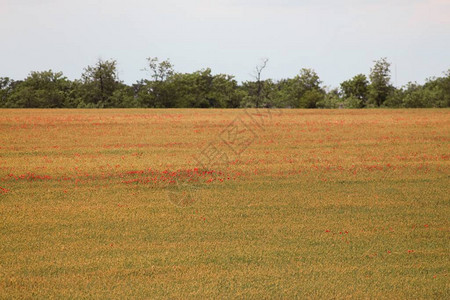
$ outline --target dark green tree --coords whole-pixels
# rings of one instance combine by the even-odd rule
[[[239,107],[242,100],[242,94],[238,90],[238,85],[236,81],[233,76],[225,74],[218,74],[214,76],[212,82],[212,88],[208,96],[208,100],[212,107],[231,108],[235,108]]]
[[[13,90],[15,83],[13,80],[8,77],[0,77],[0,107],[8,107],[12,104],[8,101]]]
[[[342,94],[345,99],[353,98],[357,100],[354,108],[361,108],[366,107],[367,103],[368,95],[368,89],[369,83],[366,76],[363,74],[358,74],[351,79],[341,83],[341,88]]]
[[[408,108],[421,108],[432,107],[432,103],[427,95],[427,91],[420,84],[414,83],[409,82],[403,89],[402,98],[402,106]]]
[[[138,96],[138,100],[144,107],[163,108],[175,107],[175,102],[173,98],[173,92],[174,94],[173,86],[170,82],[171,78],[175,73],[172,65],[168,59],[160,62],[157,57],[151,57],[147,58],[147,64],[148,64],[144,70],[150,73],[151,80],[142,80],[139,89]]]
[[[284,105],[288,107],[305,108],[316,108],[319,102],[324,101],[325,91],[321,86],[321,82],[319,77],[315,71],[311,69],[303,68],[298,75],[291,79],[287,79],[281,80],[278,84],[278,89],[277,94],[279,98],[278,103],[284,103]]]
[[[324,99],[325,91],[321,87],[321,82],[318,75],[314,70],[304,68],[300,70],[300,75],[296,77],[298,86],[302,92],[302,93],[299,99],[299,107],[304,108],[317,108],[317,103]]]
[[[237,88],[237,83],[232,76],[224,74],[213,75],[211,69],[207,68],[193,73],[177,73],[172,76],[169,81],[170,86],[173,91],[175,104],[176,107],[189,107],[204,108],[213,107],[217,108],[234,107],[239,107],[241,100],[241,98]]]
[[[343,108],[344,106],[344,102],[339,91],[339,89],[335,88],[327,92],[321,101],[317,102],[317,108],[333,109],[338,108]]]
[[[434,78],[428,79],[424,85],[424,89],[427,93],[427,97],[428,101],[432,102],[432,107],[450,107],[450,70],[446,71],[443,77]]]
[[[378,107],[380,107],[387,99],[394,89],[390,81],[391,77],[390,72],[390,64],[387,60],[387,58],[382,58],[374,62],[376,63],[371,69],[369,77],[370,81],[368,98],[370,103]]]
[[[117,72],[117,64],[115,60],[104,60],[99,59],[95,65],[86,67],[82,75],[83,89],[83,100],[86,105],[92,105],[96,107],[114,107],[112,96],[116,90],[120,87],[120,83]]]
[[[273,102],[271,97],[276,96],[274,89],[275,85],[271,79],[265,79],[267,80],[253,81],[247,81],[242,83],[241,89],[244,93],[244,96],[242,100],[241,106],[246,107],[271,107]]]
[[[133,87],[131,87],[122,83],[120,83],[119,87],[115,90],[111,97],[111,99],[112,107],[123,108],[134,108],[141,107],[141,103],[139,101],[137,97],[135,97]]]
[[[261,104],[264,100],[264,96],[266,91],[264,91],[265,83],[265,82],[261,80],[262,71],[266,68],[268,62],[268,58],[263,58],[261,64],[255,67],[255,71],[254,76],[256,83],[256,87],[255,104],[256,108],[259,108]]]
[[[62,72],[54,72],[50,70],[49,71],[35,72],[31,72],[27,78],[15,86],[10,96],[10,101],[14,104],[11,106],[30,108],[56,108],[67,107],[66,102],[71,95],[72,84],[63,74]]]
[[[161,82],[166,80],[171,76],[174,74],[174,67],[170,60],[168,59],[165,60],[160,62],[158,58],[156,57],[148,57],[147,59],[148,67],[144,68],[144,70],[150,72],[151,74],[152,80],[156,82]]]
[[[212,78],[210,68],[205,70],[197,71],[193,73],[177,73],[171,77],[170,84],[173,94],[174,107],[183,107],[206,108],[211,106],[207,98],[208,93],[212,87]]]

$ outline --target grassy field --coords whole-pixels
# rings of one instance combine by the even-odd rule
[[[450,297],[449,275],[450,217],[450,110],[108,110],[0,110],[0,298],[198,298],[372,298],[445,299]]]

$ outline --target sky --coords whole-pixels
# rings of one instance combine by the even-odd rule
[[[124,0],[0,0],[0,77],[23,79],[32,71],[54,70],[61,71],[70,79],[79,78],[86,66],[95,64],[98,59],[116,59],[118,66],[119,78],[129,84],[150,76],[145,70],[147,57],[169,58],[177,72],[192,72],[209,67],[214,74],[222,73],[234,75],[238,81],[252,80],[255,68],[264,57],[270,60],[262,74],[263,78],[281,79],[296,76],[302,68],[312,68],[318,73],[325,86],[338,87],[341,82],[361,73],[368,75],[375,60],[385,57],[392,63],[392,82],[398,87],[410,81],[422,83],[429,77],[440,76],[450,68],[450,0],[249,0],[245,1],[231,0]]]

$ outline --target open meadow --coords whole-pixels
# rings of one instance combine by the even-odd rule
[[[198,298],[400,298],[445,299],[450,297],[449,257],[450,243],[450,109],[412,110],[234,110],[198,109],[4,110],[0,114],[0,298]]]

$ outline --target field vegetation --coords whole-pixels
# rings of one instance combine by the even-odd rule
[[[0,109],[0,298],[191,298],[400,298],[449,299],[449,214],[450,111],[444,109],[418,110],[283,110],[270,109],[204,110],[196,109],[26,110]]]

